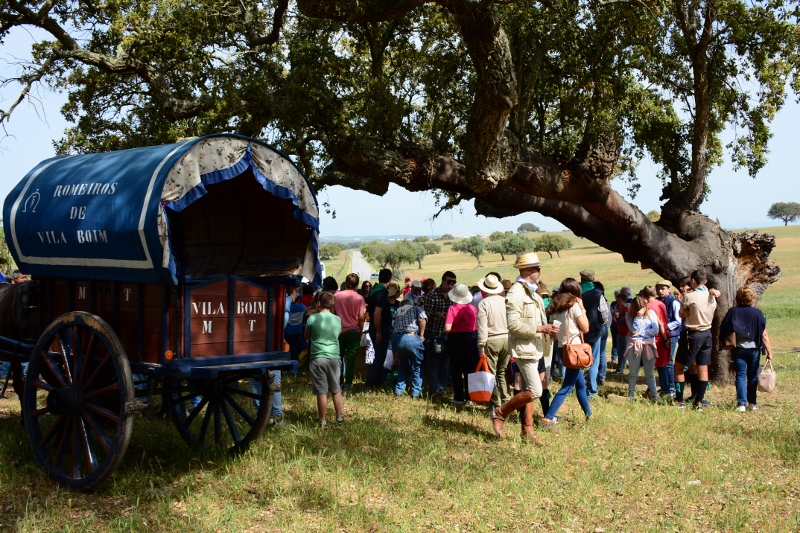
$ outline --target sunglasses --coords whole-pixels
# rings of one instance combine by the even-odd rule
[[[446,280],[445,283],[448,284],[455,284],[456,282],[456,280]]]

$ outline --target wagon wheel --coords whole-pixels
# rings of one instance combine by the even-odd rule
[[[272,406],[272,394],[275,390],[272,373],[268,372],[267,376],[253,377],[253,370],[225,373],[214,379],[196,379],[182,380],[166,385],[163,400],[182,438],[191,446],[203,448],[215,447],[226,449],[233,454],[245,451],[253,440],[260,436],[267,425]],[[261,393],[251,393],[250,382],[251,378],[263,381]],[[260,406],[257,411],[252,400],[259,400]]]
[[[129,362],[119,339],[107,323],[95,315],[75,311],[60,316],[45,329],[33,351],[25,381],[22,413],[32,451],[41,468],[56,482],[73,490],[86,491],[97,487],[116,469],[125,454],[131,435],[134,420],[126,411],[126,404],[135,397]]]

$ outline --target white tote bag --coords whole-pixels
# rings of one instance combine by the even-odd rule
[[[495,382],[495,376],[489,370],[485,355],[482,355],[480,359],[475,372],[468,375],[468,387],[470,400],[474,402],[487,402],[491,401],[492,394]]]
[[[758,391],[770,393],[776,388],[776,374],[771,360],[768,360],[758,376]]]

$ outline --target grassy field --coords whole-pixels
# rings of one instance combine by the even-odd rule
[[[137,418],[128,453],[116,474],[95,494],[73,494],[50,484],[34,462],[19,421],[19,402],[0,399],[0,531],[281,531],[350,532],[405,531],[685,532],[800,531],[800,355],[789,352],[799,323],[795,301],[800,293],[800,227],[770,228],[779,238],[774,257],[784,270],[783,278],[769,290],[762,302],[772,334],[784,348],[777,354],[778,388],[773,394],[759,394],[759,412],[736,413],[733,387],[712,387],[707,396],[714,406],[701,413],[624,400],[625,384],[615,377],[601,388],[601,398],[591,403],[596,419],[586,424],[573,394],[562,408],[561,434],[541,436],[550,446],[536,449],[513,438],[496,441],[484,409],[476,406],[457,410],[444,403],[356,390],[345,398],[345,425],[321,430],[314,423],[316,409],[307,372],[283,380],[286,425],[267,432],[246,454],[232,458],[223,453],[187,449],[170,422],[150,413]],[[636,287],[656,281],[656,276],[582,240],[574,239],[575,247],[558,259],[542,254],[544,280],[552,285],[584,268],[593,268],[610,290],[624,284]],[[470,284],[492,269],[510,277],[512,263],[487,254],[479,270],[474,259],[446,249],[442,254],[426,258],[422,272],[409,271],[412,276],[438,276],[450,268]],[[342,262],[325,262],[329,273],[347,268]],[[518,425],[509,419],[507,434],[516,435]]]

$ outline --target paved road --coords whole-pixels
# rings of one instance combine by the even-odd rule
[[[360,251],[354,250],[352,253],[352,259],[351,272],[358,274],[361,284],[364,281],[370,280],[370,277],[373,272],[372,268],[364,259]]]

